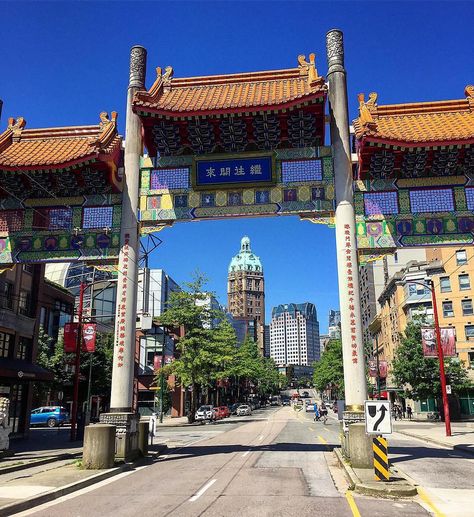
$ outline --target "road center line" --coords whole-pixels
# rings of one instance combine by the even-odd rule
[[[329,443],[322,437],[323,436],[318,435],[318,438],[320,442],[326,445]]]
[[[192,502],[193,502],[203,495],[207,489],[208,490],[217,480],[218,479],[215,479],[211,480],[207,483],[193,496],[188,500]]]
[[[351,491],[347,491],[345,495],[348,502],[350,508],[354,517],[361,517],[360,513],[356,504],[353,496]]]
[[[443,513],[438,509],[425,490],[419,486],[415,488],[417,488],[418,494],[422,500],[426,505],[430,507],[436,517],[446,517],[444,513]]]

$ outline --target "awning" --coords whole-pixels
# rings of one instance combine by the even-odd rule
[[[0,362],[0,377],[16,380],[20,382],[47,381],[53,381],[55,377],[53,373],[35,364],[18,359],[2,359]]]

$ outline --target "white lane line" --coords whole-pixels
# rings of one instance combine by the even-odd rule
[[[261,434],[258,438],[259,441],[263,440],[264,436],[262,435]]]
[[[242,455],[242,458],[246,458],[244,457],[248,455],[246,454],[250,454],[251,450],[250,452],[250,448],[247,452],[246,450]]]
[[[192,502],[193,502],[203,495],[207,489],[208,490],[217,480],[218,479],[215,479],[211,480],[207,483],[193,496],[188,500]]]

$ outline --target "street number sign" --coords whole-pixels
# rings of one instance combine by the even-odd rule
[[[366,434],[375,434],[379,435],[386,434],[392,434],[391,410],[389,401],[381,400],[373,401],[373,400],[365,401],[365,418]]]

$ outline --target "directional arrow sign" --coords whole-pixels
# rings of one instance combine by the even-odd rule
[[[390,405],[390,401],[380,400],[374,401],[370,400],[365,402],[365,416],[366,434],[377,434],[379,435],[392,433],[392,427]]]

